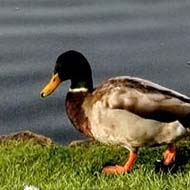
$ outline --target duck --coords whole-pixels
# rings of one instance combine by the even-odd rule
[[[124,165],[118,165],[104,166],[102,170],[103,174],[123,174],[130,171],[133,167],[137,158],[138,149],[145,146],[154,146],[167,145],[166,149],[163,153],[163,164],[168,166],[175,161],[176,153],[176,142],[183,137],[190,135],[190,99],[189,97],[174,90],[165,87],[151,81],[136,77],[126,76],[117,76],[104,81],[95,87],[93,87],[92,70],[87,58],[80,52],[73,50],[69,50],[59,55],[56,61],[53,73],[50,80],[42,89],[40,93],[43,99],[53,93],[56,88],[64,81],[70,80],[71,83],[66,96],[65,105],[68,117],[75,128],[86,136],[90,138],[109,145],[119,145],[129,150],[129,156]]]

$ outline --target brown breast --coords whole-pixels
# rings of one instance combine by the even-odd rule
[[[89,92],[68,92],[66,99],[66,108],[67,114],[70,120],[74,126],[76,128],[82,133],[89,137],[93,137],[91,131],[90,124],[87,117],[86,116],[83,107],[82,109],[82,105],[86,96],[87,96]]]

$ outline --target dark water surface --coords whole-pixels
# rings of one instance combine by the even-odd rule
[[[49,136],[59,143],[67,143],[71,141],[82,137],[71,125],[65,113],[64,100],[67,90],[70,84],[69,81],[64,83],[53,95],[43,101],[39,95],[41,88],[49,79],[57,56],[66,50],[73,49],[83,52],[86,56],[91,64],[93,70],[94,82],[96,84],[103,80],[113,76],[124,75],[128,75],[142,77],[148,79],[186,94],[190,94],[190,0],[162,0],[158,1],[128,0],[56,0],[0,0],[0,134],[6,134],[23,130],[30,130]]]

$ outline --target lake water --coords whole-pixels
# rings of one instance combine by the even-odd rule
[[[49,79],[53,70],[54,64],[58,55],[66,50],[73,49],[80,51],[88,58],[93,70],[94,84],[113,76],[124,75],[136,76],[148,79],[186,94],[190,94],[190,0],[162,0],[158,1],[150,0],[117,0],[76,0],[40,0],[36,1],[32,0],[0,0],[0,134],[7,134],[24,130],[29,130],[49,136],[58,143],[66,143],[83,137],[73,127],[66,116],[64,104],[64,99],[70,84],[69,81],[62,84],[60,88],[51,96],[43,101],[39,94],[42,87]]]

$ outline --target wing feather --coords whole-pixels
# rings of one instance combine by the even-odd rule
[[[132,77],[128,77],[120,77],[112,78],[103,83],[99,86],[96,89],[93,93],[94,97],[97,97],[97,100],[103,102],[103,105],[113,109],[125,109],[144,117],[161,121],[172,121],[177,119],[184,118],[188,114],[190,114],[190,98],[187,96],[170,89],[149,81],[143,79]]]

